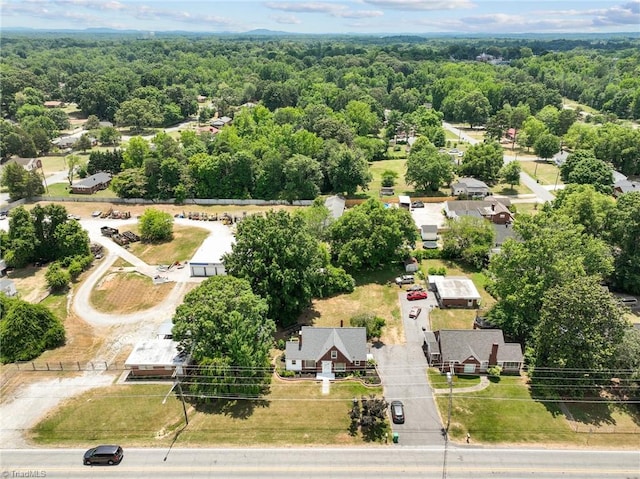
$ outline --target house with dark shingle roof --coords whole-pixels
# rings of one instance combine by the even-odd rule
[[[362,327],[328,328],[303,326],[300,331],[297,340],[291,340],[287,342],[285,351],[286,359],[286,370],[307,373],[316,373],[318,377],[334,379],[336,372],[352,372],[366,369],[367,357],[367,347],[366,328]]]
[[[100,190],[108,188],[112,178],[111,174],[103,172],[99,172],[73,184],[71,188],[74,194],[92,194]]]
[[[469,330],[440,330],[434,332],[438,350],[428,352],[434,360],[433,366],[437,367],[443,372],[452,371],[456,374],[472,374],[485,373],[490,366],[501,366],[503,373],[519,373],[523,365],[524,358],[521,345],[517,343],[505,343],[503,332],[499,329],[473,329]],[[428,342],[425,347],[435,348],[435,344],[428,345]]]

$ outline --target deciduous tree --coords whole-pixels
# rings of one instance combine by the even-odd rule
[[[551,390],[562,396],[582,396],[586,394],[585,386],[595,386],[611,378],[610,365],[617,347],[623,337],[628,324],[624,318],[624,313],[616,298],[601,288],[597,277],[588,276],[575,278],[565,283],[555,285],[544,294],[541,307],[540,320],[534,331],[535,365],[532,381],[535,389]],[[604,372],[610,378],[604,378],[600,375]]]
[[[274,319],[277,324],[286,326],[295,322],[302,309],[308,306],[314,291],[314,286],[319,270],[326,265],[318,240],[309,233],[302,218],[296,215],[292,216],[286,211],[269,211],[265,216],[251,215],[238,224],[235,243],[230,254],[225,255],[223,259],[226,270],[229,274],[248,280],[254,292],[267,300],[269,311],[268,316]]]
[[[330,233],[330,244],[332,256],[336,263],[348,270],[359,270],[369,268],[375,268],[401,260],[414,243],[417,233],[413,220],[407,210],[400,208],[386,208],[379,200],[370,199],[364,203],[348,210],[332,225]]]
[[[208,279],[186,295],[183,302],[177,309],[173,319],[173,338],[180,343],[180,349],[192,357],[196,373],[186,378],[187,389],[196,401],[209,402],[219,399],[236,399],[246,397],[254,397],[264,392],[270,381],[270,350],[273,345],[274,322],[268,318],[266,301],[253,293],[249,281],[231,276],[215,276]]]
[[[139,224],[141,240],[145,242],[162,242],[171,240],[173,236],[173,217],[168,213],[152,208],[147,208],[141,216],[139,220]]]

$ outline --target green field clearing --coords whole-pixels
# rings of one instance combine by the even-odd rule
[[[626,406],[610,404],[565,404],[566,408],[572,412],[574,420],[568,420],[557,401],[543,402],[532,399],[525,378],[504,376],[493,380],[487,388],[477,392],[453,395],[452,404],[450,433],[453,438],[461,441],[469,432],[473,442],[499,444],[544,444],[548,446],[561,445],[615,447],[635,447],[640,428],[637,419]],[[446,393],[435,398],[442,417],[446,417],[448,413],[449,398]],[[582,417],[577,411],[583,411]]]
[[[153,265],[162,264],[170,264],[176,261],[185,261],[190,259],[195,253],[204,240],[209,234],[208,230],[194,226],[173,225],[173,240],[162,243],[146,243],[138,242],[130,244],[129,251],[144,261],[145,263]],[[132,232],[139,234],[138,224],[133,224],[126,227]]]
[[[538,181],[541,185],[553,185],[557,183],[559,185],[563,184],[559,175],[559,169],[555,164],[547,162],[543,160],[538,160],[531,162],[521,162],[522,170]]]
[[[349,413],[353,398],[371,394],[382,395],[382,387],[367,388],[358,382],[339,382],[331,384],[330,394],[322,395],[320,382],[285,381],[274,379],[269,393],[260,400],[223,401],[195,406],[187,403],[189,423],[183,430],[184,418],[181,403],[178,397],[170,391],[173,383],[157,385],[117,385],[93,390],[69,400],[31,430],[33,440],[39,445],[83,446],[91,442],[102,443],[116,442],[131,447],[169,447],[175,439],[174,447],[342,445],[362,445],[367,441],[359,434],[349,435]]]

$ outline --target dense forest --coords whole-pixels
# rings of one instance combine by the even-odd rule
[[[212,197],[308,199],[325,192],[353,193],[371,180],[366,163],[387,157],[388,141],[400,132],[425,136],[438,147],[444,144],[441,119],[486,126],[489,135],[499,139],[509,127],[523,128],[519,143],[530,148],[545,134],[546,139],[573,149],[589,149],[597,160],[608,162],[627,175],[640,173],[637,132],[620,125],[620,120],[640,118],[640,56],[636,39],[582,40],[489,40],[326,38],[234,38],[216,37],[108,38],[3,36],[2,41],[2,113],[0,149],[1,157],[45,155],[52,147],[51,140],[70,125],[62,109],[43,107],[45,100],[73,101],[95,126],[95,137],[104,145],[118,145],[120,133],[112,126],[100,126],[100,121],[113,122],[118,129],[128,127],[133,135],[151,128],[165,127],[195,116],[206,126],[212,118],[228,116],[234,120],[214,137],[206,128],[198,135],[187,133],[178,141],[161,134],[150,143],[141,139],[130,142],[121,162],[108,170],[120,175],[113,187],[119,196],[157,198]],[[566,97],[603,113],[590,114],[562,107]],[[105,158],[96,156],[89,170],[103,169]]]

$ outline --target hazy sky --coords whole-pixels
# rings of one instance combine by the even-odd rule
[[[535,1],[513,0],[494,1],[478,0],[412,0],[292,1],[150,0],[0,0],[1,28],[20,27],[63,29],[108,28],[154,31],[182,30],[204,32],[241,32],[256,29],[266,29],[302,33],[391,33],[395,34],[445,32],[474,33],[572,32],[579,33],[602,32],[638,32],[640,28],[640,0],[620,1],[590,0],[541,0]]]

